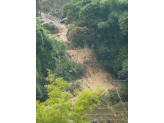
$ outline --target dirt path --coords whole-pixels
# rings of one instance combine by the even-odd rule
[[[83,49],[76,49],[71,46],[71,42],[67,41],[66,35],[67,31],[67,26],[63,24],[60,23],[60,18],[57,18],[53,16],[43,13],[42,14],[42,19],[39,19],[43,22],[45,22],[51,20],[53,21],[53,25],[54,23],[57,27],[59,31],[59,33],[55,34],[58,39],[62,40],[68,44],[70,44],[69,50],[67,51],[69,54],[69,58],[70,60],[83,65],[86,67],[86,72],[82,79],[76,80],[82,83],[81,84],[82,88],[89,88],[93,90],[97,88],[98,87],[100,87],[108,89],[112,89],[114,88],[112,84],[111,85],[112,81],[111,76],[105,69],[104,66],[97,62],[95,55],[93,50],[86,47]],[[120,88],[121,86],[121,85],[117,87]]]

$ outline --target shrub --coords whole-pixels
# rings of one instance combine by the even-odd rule
[[[109,90],[110,95],[107,97],[106,98],[106,99],[110,104],[111,105],[117,104],[120,100],[117,94],[116,90]],[[128,82],[124,82],[124,85],[122,89],[118,91],[123,102],[127,102],[128,100]]]
[[[49,31],[51,32],[49,33],[53,33],[52,34],[56,32],[58,32],[58,31],[57,27],[53,24],[46,24],[42,26]]]
[[[58,75],[56,76],[63,77],[63,79],[67,81],[71,81],[75,80],[79,78],[83,75],[84,71],[84,67],[82,65],[78,64],[74,63],[76,62],[68,61],[64,61],[66,62],[61,61],[60,62],[56,70],[54,72]]]
[[[75,25],[71,25],[68,29],[67,33],[66,37],[67,35],[67,40],[70,33],[75,27]]]

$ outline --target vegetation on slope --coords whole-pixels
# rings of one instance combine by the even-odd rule
[[[61,77],[65,80],[70,82],[75,80],[81,76],[82,76],[84,71],[83,66],[82,66],[71,61],[68,61],[67,56],[67,52],[66,54],[67,47],[65,43],[57,40],[55,37],[49,37],[44,28],[40,25],[39,20],[37,20],[36,23],[36,78],[37,84],[36,88],[37,94],[36,92],[37,97],[36,98],[42,101],[43,101],[48,98],[46,89],[43,86],[49,83],[45,80],[45,77],[47,77],[47,69],[50,69],[52,72],[58,74],[55,76],[59,77]]]

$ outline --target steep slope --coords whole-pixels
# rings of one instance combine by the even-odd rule
[[[56,34],[55,34],[57,39],[62,40],[68,45],[68,51],[66,51],[70,54],[68,55],[69,59],[70,60],[80,64],[84,65],[86,69],[84,76],[80,79],[76,81],[81,82],[81,87],[84,88],[88,88],[93,90],[98,87],[101,87],[107,90],[114,89],[114,87],[112,84],[112,79],[111,75],[107,72],[105,68],[102,64],[98,63],[95,57],[94,51],[93,50],[86,47],[82,49],[80,48],[73,48],[72,43],[67,40],[66,36],[67,30],[67,26],[63,24],[60,23],[60,19],[56,17],[43,13],[42,14],[42,18],[39,20],[42,22],[48,22],[46,21],[52,20],[52,22],[58,29],[60,31]],[[119,106],[110,106],[108,102],[104,99],[104,100],[106,103],[107,104],[103,104],[94,109],[94,113],[91,114],[93,120],[94,119],[95,119],[100,122],[102,121],[106,121],[108,123],[121,123],[124,121],[128,122],[127,121],[127,118],[123,109],[122,110],[120,105],[119,110],[117,107]],[[123,86],[118,82],[115,84],[117,85],[117,89],[119,89]],[[77,98],[75,97],[71,99],[74,100]],[[127,110],[127,106],[126,104],[126,108]]]
[[[114,88],[112,84],[111,84],[112,82],[111,75],[106,71],[104,66],[102,64],[98,63],[95,57],[94,51],[93,50],[86,47],[82,49],[80,48],[73,48],[71,42],[67,41],[66,35],[67,31],[67,26],[63,24],[60,23],[60,19],[56,17],[43,13],[42,12],[42,17],[41,22],[45,22],[51,20],[52,20],[52,23],[55,24],[59,31],[57,34],[55,34],[58,39],[61,40],[62,40],[68,44],[68,48],[69,58],[70,60],[83,65],[86,67],[86,71],[85,76],[81,77],[83,78],[78,80],[77,81],[81,82],[81,86],[84,88],[89,88],[94,90],[95,88],[100,87],[107,89],[112,89]],[[118,84],[117,89],[121,88],[121,84]]]

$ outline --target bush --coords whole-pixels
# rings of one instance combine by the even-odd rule
[[[66,37],[67,35],[67,40],[70,33],[75,27],[75,25],[71,25],[68,29],[67,33]]]
[[[58,17],[60,17],[59,13],[53,12],[52,11],[52,15]]]
[[[119,102],[120,101],[116,91],[115,90],[111,90],[109,91],[110,95],[107,97],[106,98],[107,102],[108,101],[110,105],[113,105]]]
[[[84,71],[84,67],[82,65],[78,64],[74,63],[76,62],[68,61],[64,61],[66,62],[61,61],[60,62],[57,69],[53,72],[56,73],[58,77],[63,77],[63,79],[70,82],[71,81],[73,81],[79,78],[83,75]]]
[[[46,24],[42,26],[49,31],[51,32],[49,33],[53,33],[52,34],[56,32],[58,32],[58,31],[57,27],[53,24]]]
[[[117,104],[120,100],[117,94],[116,90],[109,90],[110,95],[107,97],[106,98],[106,99],[110,104],[111,105]],[[127,102],[128,100],[128,82],[125,82],[123,88],[122,89],[118,91],[123,102]]]

